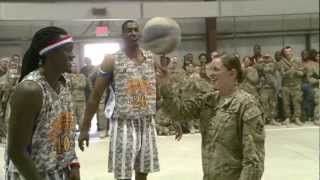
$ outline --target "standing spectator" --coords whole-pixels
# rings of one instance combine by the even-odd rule
[[[302,79],[304,75],[303,67],[301,63],[298,59],[293,57],[293,49],[288,46],[282,50],[283,58],[279,62],[279,66],[282,79],[282,83],[283,107],[285,120],[283,123],[287,125],[292,121],[298,125],[302,125],[301,119],[301,112],[302,96],[301,85]]]
[[[253,48],[253,52],[254,54],[251,58],[251,62],[250,66],[256,64],[262,56],[261,50],[261,46],[257,44],[255,44]]]

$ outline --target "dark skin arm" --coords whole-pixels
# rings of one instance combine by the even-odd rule
[[[86,106],[84,118],[81,128],[80,135],[78,140],[79,144],[79,147],[83,152],[84,148],[84,143],[85,141],[88,148],[89,144],[89,136],[88,132],[90,128],[91,122],[92,119],[95,113],[97,112],[100,100],[103,94],[106,89],[110,84],[112,80],[111,77],[106,77],[98,76],[96,80],[88,101]],[[105,72],[112,72],[113,70],[114,59],[113,56],[109,55],[110,56],[106,56],[101,65],[101,70]]]
[[[42,179],[27,151],[27,146],[31,143],[33,131],[35,124],[34,120],[35,120],[37,115],[40,111],[42,104],[42,93],[41,89],[35,82],[29,81],[25,81],[18,86],[12,97],[11,104],[11,112],[9,121],[8,144],[8,154],[10,158],[19,171],[25,178],[27,180],[42,180]]]

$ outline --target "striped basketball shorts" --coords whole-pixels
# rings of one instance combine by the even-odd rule
[[[151,117],[145,117],[145,118],[129,120],[114,120],[110,128],[110,141],[109,152],[108,171],[113,172],[116,179],[130,179],[132,176],[132,171],[143,173],[148,173],[160,171],[159,166],[158,151],[156,142],[156,138],[155,123]]]
[[[41,174],[41,175],[43,178],[43,180],[69,180],[69,176],[70,172],[69,168],[64,168],[64,169],[57,171],[55,171],[49,172],[45,174]],[[7,171],[5,176],[5,180],[25,180],[25,178],[17,172],[15,171]]]

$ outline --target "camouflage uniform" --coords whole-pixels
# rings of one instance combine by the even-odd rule
[[[288,123],[288,119],[290,118],[296,122],[297,124],[301,124],[300,120],[301,116],[301,111],[302,95],[301,86],[302,78],[304,74],[302,66],[300,61],[296,59],[292,58],[290,61],[284,58],[282,58],[278,63],[280,70],[280,71],[282,78],[282,88],[284,117],[286,118],[286,123]],[[290,113],[290,101],[292,102],[293,107],[293,111],[294,112]]]
[[[19,75],[17,74],[18,72],[18,70],[14,69],[9,69],[6,74],[0,77],[0,86],[1,84],[0,91],[0,124],[4,124],[3,125],[0,129],[0,138],[6,136],[6,129],[9,116],[10,112],[9,103],[9,99],[18,81]]]
[[[174,120],[170,119],[170,118],[161,108],[161,103],[162,99],[161,99],[157,101],[157,106],[160,107],[157,111],[156,114],[155,118],[156,122],[156,128],[158,135],[172,135],[176,133],[175,131],[174,124],[173,125]],[[181,71],[183,70],[173,69],[175,70],[169,69],[169,72],[171,76],[175,78],[175,81],[179,81],[181,77],[183,77],[185,74]],[[159,92],[159,89],[156,90]]]
[[[276,68],[276,64],[273,60],[269,60],[269,61],[264,62],[260,79],[261,88],[259,92],[260,94],[261,101],[266,117],[267,123],[270,123],[274,125],[279,125],[274,121],[277,115],[277,111],[276,107],[277,103],[277,94],[280,92],[281,86],[278,82],[279,82],[277,76]]]
[[[252,95],[258,100],[260,99],[257,87],[259,82],[259,78],[258,73],[255,67],[251,66],[249,67],[247,67],[244,71],[244,79],[240,85],[240,89],[241,89]]]
[[[6,114],[6,109],[9,96],[10,89],[10,85],[8,79],[8,73],[6,73],[6,74],[0,77],[0,138],[5,138],[6,137],[7,127],[6,118],[5,120]],[[0,140],[1,142],[1,139]]]
[[[191,133],[198,133],[200,128],[199,121],[198,119],[195,119],[191,116],[187,118],[192,118],[182,123],[182,129],[184,132]],[[189,91],[194,91],[192,90],[197,89],[197,85],[198,87],[199,85],[198,83],[200,79],[200,83],[202,81],[201,77],[202,78],[197,72],[195,72],[188,76],[187,74],[184,78],[186,78],[182,81],[193,81],[196,85],[196,87],[192,87],[188,87]],[[213,87],[209,86],[208,86],[206,90],[209,91],[213,89]]]
[[[82,123],[83,117],[85,109],[85,90],[87,83],[87,78],[82,74],[70,74],[71,81],[71,85],[72,97],[74,105],[74,111],[76,119],[76,121],[78,125],[79,128]]]
[[[319,70],[319,64],[315,63],[314,64],[311,69],[305,69],[306,75],[306,81],[311,84],[313,88],[315,101],[314,114],[314,119],[316,123],[319,123],[320,121],[320,92],[319,81],[320,77]]]
[[[204,175],[203,180],[260,180],[264,170],[264,142],[265,136],[263,115],[259,105],[254,97],[242,90],[236,90],[233,95],[226,97],[222,97],[216,92],[207,92],[203,86],[205,82],[192,83],[182,82],[181,84],[171,85],[170,82],[161,86],[161,92],[164,96],[163,107],[165,111],[174,119],[185,119],[184,117],[189,117],[200,118],[200,127],[202,138],[202,162]],[[193,87],[199,90],[190,92],[189,89],[179,88],[183,85],[186,87]]]

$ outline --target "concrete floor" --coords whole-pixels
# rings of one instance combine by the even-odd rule
[[[277,128],[267,127],[266,151],[265,172],[262,180],[319,180],[319,127],[308,125],[303,127]],[[161,137],[158,138],[158,143],[160,155],[161,171],[150,175],[149,180],[202,180],[200,145],[200,134],[194,135],[185,135],[181,142],[176,142],[173,136]],[[80,152],[77,148],[77,152],[81,162],[81,172],[82,180],[113,180],[113,175],[107,173],[107,157],[108,139],[101,140],[97,139],[92,139],[89,149],[84,152]],[[3,167],[2,153],[4,149],[0,146],[0,166]],[[4,173],[0,171],[0,180]]]

